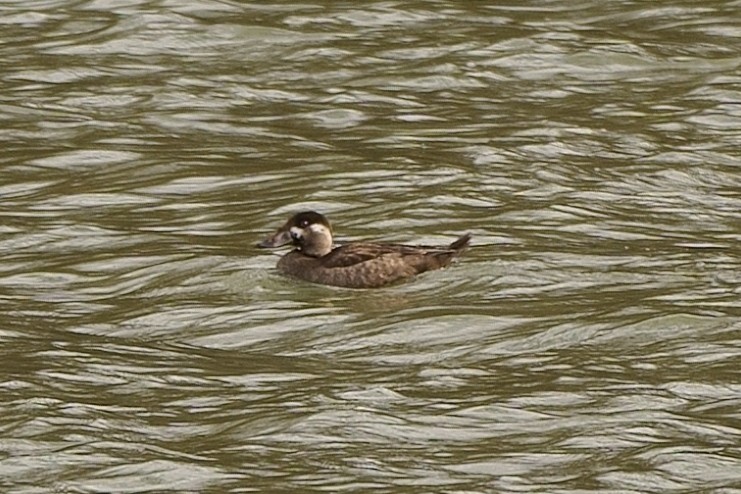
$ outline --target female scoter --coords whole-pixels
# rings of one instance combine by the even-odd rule
[[[283,273],[310,282],[352,288],[375,288],[408,278],[423,272],[445,267],[467,247],[471,238],[470,234],[465,234],[447,247],[412,246],[395,244],[353,243],[333,247],[332,228],[325,216],[313,211],[297,213],[272,235],[260,243],[257,247],[270,248],[280,247],[289,243],[297,247],[281,258],[276,267]]]

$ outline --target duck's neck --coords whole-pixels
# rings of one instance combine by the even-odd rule
[[[301,244],[301,250],[305,255],[313,257],[322,257],[332,252],[333,242],[331,231],[325,226],[320,224],[310,225],[309,229],[310,235],[304,238]]]
[[[330,252],[319,251],[310,249],[310,250],[305,249],[301,247],[300,252],[306,256],[317,258],[323,257],[324,256]]]
[[[322,257],[330,253],[332,249],[331,239],[328,243],[324,242],[317,244],[313,244],[309,246],[304,245],[301,248],[302,253],[308,256],[315,257]]]

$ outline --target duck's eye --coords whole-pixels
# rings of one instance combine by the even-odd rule
[[[304,228],[308,226],[309,222],[306,220],[301,220],[299,223],[299,227]]]

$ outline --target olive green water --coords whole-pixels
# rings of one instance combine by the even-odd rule
[[[737,1],[326,2],[36,1],[0,4],[0,493],[306,492],[473,493],[741,493],[741,4]],[[372,291],[333,289],[284,279],[273,270],[277,257],[252,246],[295,210],[311,207],[328,214],[340,239],[446,244],[465,231],[474,233],[474,247],[455,266],[399,286]]]

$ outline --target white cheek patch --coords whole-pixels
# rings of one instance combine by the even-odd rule
[[[303,230],[300,228],[294,226],[290,228],[290,234],[293,239],[299,239],[303,238]]]

